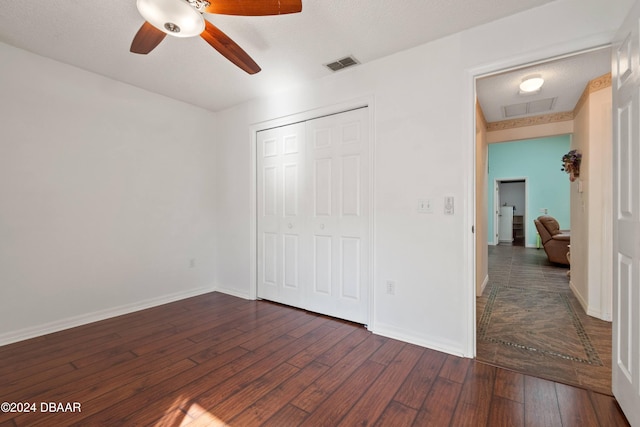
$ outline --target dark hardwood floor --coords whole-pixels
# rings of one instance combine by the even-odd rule
[[[16,402],[14,409],[24,410],[25,402],[33,412],[0,412],[0,426],[218,426],[365,426],[628,426],[613,397],[510,371],[371,334],[362,326],[263,301],[248,301],[218,293],[212,293],[1,347],[0,348],[0,402]]]

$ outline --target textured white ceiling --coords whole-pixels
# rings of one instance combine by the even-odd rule
[[[507,119],[504,114],[503,107],[509,105],[531,102],[552,98],[557,98],[551,110],[542,114],[572,111],[589,81],[601,76],[611,71],[611,48],[604,48],[579,54],[530,66],[476,80],[476,90],[479,103],[488,122],[494,122]],[[519,85],[524,78],[533,74],[539,74],[546,80],[540,92],[534,95],[519,95]],[[532,113],[509,118],[517,118],[538,115],[542,113]]]
[[[214,111],[331,74],[322,64],[350,55],[365,63],[465,29],[547,3],[551,0],[303,0],[303,11],[299,14],[263,17],[205,16],[239,44],[263,68],[260,73],[250,77],[230,63],[198,37],[187,39],[168,37],[148,56],[129,53],[130,42],[143,21],[136,8],[134,0],[73,0],[36,2],[3,0],[0,9],[0,41],[93,72]]]

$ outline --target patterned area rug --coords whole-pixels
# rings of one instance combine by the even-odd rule
[[[478,339],[489,342],[508,346],[545,356],[578,362],[596,366],[604,366],[570,301],[566,293],[514,287],[494,286],[491,290],[483,313],[478,326]]]

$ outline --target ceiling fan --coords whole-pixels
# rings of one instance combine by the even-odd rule
[[[203,13],[245,16],[260,16],[286,14],[301,12],[302,8],[301,0],[137,0],[137,7],[145,21],[133,39],[130,50],[132,53],[145,54],[150,52],[164,39],[167,34],[178,37],[190,37],[199,36],[231,62],[249,74],[254,74],[262,70],[245,51],[223,32],[204,18]]]

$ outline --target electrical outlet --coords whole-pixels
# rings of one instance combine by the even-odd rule
[[[387,281],[386,284],[386,293],[390,295],[395,295],[395,282],[393,281]]]

